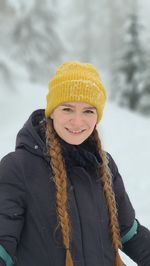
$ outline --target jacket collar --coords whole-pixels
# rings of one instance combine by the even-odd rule
[[[89,138],[81,144],[79,145],[75,145],[69,144],[64,141],[61,139],[60,138],[60,142],[62,149],[63,154],[67,168],[71,168],[73,166],[77,166],[82,167],[88,170],[89,169],[97,168],[101,165],[102,161],[98,153],[94,144],[90,138]]]

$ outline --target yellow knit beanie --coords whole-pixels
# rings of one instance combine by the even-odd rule
[[[48,118],[56,107],[64,102],[84,102],[89,104],[95,107],[97,111],[98,117],[97,122],[99,122],[102,116],[104,106],[106,99],[106,91],[102,83],[99,75],[95,67],[91,64],[69,61],[71,62],[66,62],[59,67],[54,75],[48,84],[47,105],[45,111],[45,116]]]

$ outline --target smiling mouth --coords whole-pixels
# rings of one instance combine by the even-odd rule
[[[72,134],[76,135],[80,134],[85,131],[85,129],[76,131],[77,130],[71,130],[67,128],[66,129],[67,131]]]

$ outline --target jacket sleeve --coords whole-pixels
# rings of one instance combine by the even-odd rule
[[[150,265],[150,232],[147,228],[143,226],[138,222],[137,233],[128,241],[124,244],[123,243],[123,247],[122,251],[127,255],[140,266],[146,266]]]
[[[19,163],[17,163],[17,159],[15,153],[11,153],[3,158],[0,164],[0,256],[5,262],[5,257],[11,261],[15,261],[15,255],[18,243],[19,243],[21,233],[24,221],[25,207],[25,187],[22,176]]]
[[[127,255],[140,266],[146,266],[150,265],[150,231],[139,223],[135,218],[135,212],[130,201],[125,189],[122,178],[114,161],[110,155],[109,153],[108,155],[109,161],[109,165],[112,172],[112,178],[117,207],[118,213],[118,217],[120,229],[122,243],[122,251]]]

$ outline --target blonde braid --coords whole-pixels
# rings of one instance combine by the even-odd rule
[[[64,164],[63,158],[61,152],[61,148],[59,143],[57,139],[57,136],[53,128],[52,121],[51,119],[47,119],[47,124],[46,128],[47,136],[48,152],[51,159],[51,165],[54,177],[54,180],[56,188],[56,200],[57,212],[59,223],[61,229],[63,240],[64,245],[66,249],[66,266],[73,266],[73,263],[70,250],[70,224],[69,217],[67,209],[67,177]]]
[[[111,173],[108,164],[108,160],[106,154],[102,148],[101,142],[96,129],[94,129],[92,136],[91,136],[96,145],[96,146],[101,157],[103,163],[99,171],[100,171],[100,180],[102,184],[108,210],[109,216],[110,226],[112,238],[112,242],[115,252],[115,266],[122,266],[124,265],[121,259],[119,254],[118,249],[121,248],[120,233],[118,221],[116,204],[115,197],[112,187],[111,178]]]

